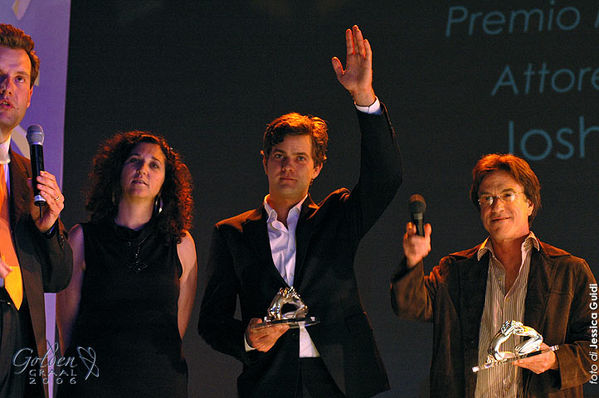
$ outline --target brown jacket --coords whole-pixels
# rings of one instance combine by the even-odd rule
[[[432,271],[429,276],[424,276],[423,262],[408,270],[404,259],[391,281],[391,300],[394,311],[400,318],[434,322],[433,354],[430,376],[431,397],[474,397],[476,385],[476,374],[470,369],[478,363],[479,331],[484,304],[489,258],[488,252],[478,262],[476,254],[480,246],[446,256]],[[598,349],[591,347],[591,320],[592,312],[590,286],[595,280],[586,261],[542,242],[541,249],[532,253],[523,323],[539,331],[548,345],[560,345],[556,352],[559,368],[537,375],[527,370],[523,371],[524,397],[583,397],[582,385],[589,380],[592,362],[589,353]]]

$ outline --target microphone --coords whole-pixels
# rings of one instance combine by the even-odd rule
[[[34,204],[40,207],[40,212],[42,206],[47,202],[40,193],[37,187],[37,178],[44,169],[43,152],[44,131],[40,125],[35,124],[28,127],[26,136],[30,147],[30,155],[32,174],[32,184],[34,196]]]
[[[413,194],[409,200],[409,209],[411,218],[411,222],[417,227],[417,235],[424,236],[424,223],[423,216],[426,209],[426,204],[424,199],[421,195],[417,194]]]

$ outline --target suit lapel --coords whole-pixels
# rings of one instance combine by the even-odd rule
[[[280,274],[273,261],[272,256],[266,223],[266,217],[263,205],[261,207],[255,210],[245,221],[242,226],[244,232],[243,234],[246,240],[248,246],[254,250],[260,264],[263,264],[268,275],[280,282],[281,287],[287,286],[287,284]]]
[[[32,199],[30,189],[27,183],[27,179],[30,178],[30,173],[25,162],[25,158],[23,158],[10,151],[11,162],[9,166],[10,172],[10,196],[11,200],[10,213],[10,221],[14,239],[13,243],[16,251],[23,277],[25,291],[31,291],[32,288],[43,288],[40,286],[28,286],[33,281],[37,281],[36,270],[30,268],[36,261],[29,261],[31,251],[22,247],[17,239],[17,235],[21,235],[25,226],[21,221],[25,219],[29,214],[28,208]],[[27,297],[30,302],[34,299]]]
[[[527,292],[525,304],[524,324],[533,328],[542,333],[541,327],[547,306],[547,302],[554,277],[555,270],[551,267],[546,257],[541,242],[541,250],[532,249]]]
[[[485,296],[488,272],[489,253],[485,254],[478,262],[475,251],[470,261],[463,262],[460,266],[460,282],[461,286],[460,293],[460,317],[462,321],[461,325],[464,339],[469,340],[476,339],[477,346],[480,326],[485,300]]]
[[[470,260],[462,263],[459,270],[460,276],[460,296],[459,300],[460,304],[459,308],[460,314],[460,326],[462,330],[462,342],[464,349],[464,371],[466,396],[473,396],[476,380],[475,374],[471,371],[471,367],[475,365],[478,361],[479,337],[482,315],[484,307],[486,287],[488,273],[489,253],[485,254],[480,260],[477,260],[477,250],[475,250]]]
[[[248,216],[243,225],[244,236],[247,242],[248,246],[254,250],[261,264],[265,264],[267,273],[278,280],[282,286],[288,286],[282,277],[273,262],[266,222],[266,215],[263,206],[261,206]],[[309,195],[302,206],[296,230],[296,258],[294,282],[295,287],[299,287],[301,283],[303,272],[303,267],[306,257],[309,245],[315,226],[315,221],[311,217],[318,208]]]
[[[301,286],[302,278],[304,274],[304,264],[311,238],[315,229],[315,221],[312,216],[318,208],[311,198],[309,194],[302,207],[296,230],[296,258],[294,284],[298,288]]]
[[[16,221],[23,217],[26,217],[29,212],[29,204],[32,199],[31,197],[30,190],[27,184],[27,180],[31,175],[23,158],[10,150],[9,152],[11,160],[9,165],[10,175],[10,192],[11,202],[10,211],[11,225],[15,225]]]

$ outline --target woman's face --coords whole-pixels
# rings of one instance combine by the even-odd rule
[[[159,145],[151,143],[142,142],[137,144],[131,151],[124,163],[121,173],[121,177],[122,199],[131,200],[153,200],[159,194],[165,178],[166,158]]]

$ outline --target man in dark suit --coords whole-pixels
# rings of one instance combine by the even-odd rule
[[[413,223],[408,223],[403,242],[405,257],[392,279],[391,293],[394,310],[399,317],[434,322],[433,356],[430,375],[431,397],[583,397],[582,385],[590,379],[590,372],[595,366],[591,354],[591,320],[597,318],[596,307],[591,304],[592,293],[597,294],[597,285],[586,261],[540,241],[531,230],[530,226],[541,206],[539,181],[527,162],[513,155],[490,154],[481,158],[473,170],[473,179],[470,198],[479,211],[482,223],[489,234],[489,238],[474,248],[449,255],[426,277],[423,271],[423,259],[430,251],[431,225],[425,225],[425,236],[418,236]],[[494,337],[505,322],[514,327],[513,320],[538,331],[544,338],[541,354],[474,373],[471,368],[487,361],[489,347],[495,345]],[[516,331],[516,336],[507,331],[499,351],[514,353],[525,329],[517,327],[505,329]],[[550,351],[548,345],[558,345],[558,351]]]
[[[43,379],[47,378],[46,361],[40,366],[21,367],[30,358],[43,358],[46,353],[44,292],[56,292],[66,287],[70,279],[72,266],[72,254],[58,218],[64,206],[64,198],[53,174],[43,172],[35,182],[47,204],[41,210],[34,205],[30,179],[31,169],[29,161],[10,149],[11,132],[22,120],[30,103],[34,82],[39,71],[39,60],[33,49],[34,44],[31,38],[20,30],[10,25],[0,24],[0,244],[0,367],[0,398],[40,397],[47,396],[47,388]]]
[[[264,136],[263,163],[269,184],[269,193],[259,208],[220,222],[215,227],[208,266],[209,278],[200,313],[199,332],[214,349],[238,358],[245,365],[238,381],[239,395],[243,397],[369,397],[389,388],[385,371],[374,340],[370,323],[360,301],[353,267],[354,257],[360,240],[381,215],[401,184],[401,166],[398,146],[384,106],[377,99],[372,88],[372,50],[357,27],[346,30],[347,62],[345,71],[336,57],[332,61],[338,80],[353,95],[361,130],[361,166],[358,184],[352,191],[341,189],[333,192],[321,203],[315,204],[308,193],[310,185],[322,169],[325,158],[327,139],[326,124],[322,119],[293,113],[281,116],[268,125]],[[276,293],[285,286],[293,286],[309,308],[309,315],[318,317],[320,323],[310,327],[288,330],[286,326],[257,327]],[[237,297],[241,307],[241,321],[234,318]]]

